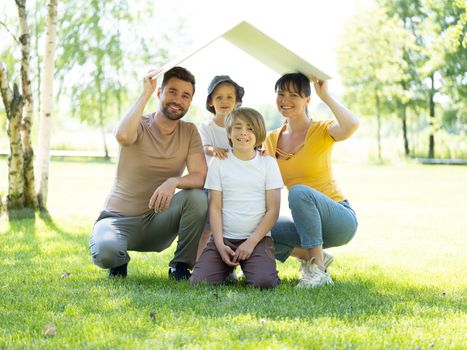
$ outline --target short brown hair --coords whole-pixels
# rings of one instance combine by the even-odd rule
[[[246,107],[241,107],[235,109],[228,114],[225,121],[225,127],[227,131],[228,135],[230,135],[234,123],[237,118],[249,123],[253,130],[256,140],[255,147],[254,145],[255,150],[260,149],[263,142],[264,142],[266,135],[266,131],[265,122],[263,116],[259,112],[254,109]],[[231,146],[233,145],[229,137],[229,142]]]
[[[193,96],[195,92],[195,80],[194,76],[191,72],[184,68],[179,66],[175,66],[166,72],[164,74],[163,80],[161,84],[161,88],[162,90],[170,79],[174,78],[188,82],[192,84],[193,88]]]

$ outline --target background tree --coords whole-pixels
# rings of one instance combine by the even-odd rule
[[[405,63],[402,59],[404,44],[406,38],[405,31],[401,29],[396,19],[387,17],[384,11],[378,7],[361,12],[345,25],[338,52],[337,51],[339,70],[346,89],[344,97],[348,105],[361,114],[368,116],[375,116],[377,121],[376,137],[377,141],[377,159],[382,160],[381,130],[382,116],[388,114],[394,99],[403,99],[399,86],[399,82],[405,80]]]
[[[26,0],[15,0],[18,10],[19,21],[21,50],[22,54],[21,63],[21,81],[23,100],[23,114],[21,122],[21,128],[24,163],[24,206],[33,208],[37,206],[37,201],[35,192],[34,175],[34,154],[31,137],[33,106],[33,98],[30,74],[30,35],[27,17],[26,4]]]
[[[21,49],[20,73],[21,79],[21,94],[19,91],[18,86],[15,82],[11,88],[8,81],[8,75],[4,64],[0,64],[0,87],[8,121],[8,125],[7,129],[10,142],[10,154],[8,162],[9,170],[9,186],[7,198],[7,205],[9,208],[36,207],[37,203],[34,186],[34,181],[33,152],[31,140],[32,115],[33,111],[33,98],[31,90],[31,83],[29,71],[30,67],[30,36],[27,19],[26,0],[16,0],[19,22],[19,35],[18,39]]]
[[[123,0],[109,2],[101,0],[93,0],[89,2],[87,9],[82,9],[82,2],[75,0],[64,1],[63,12],[60,21],[60,32],[61,38],[58,50],[57,67],[59,76],[62,86],[70,95],[70,101],[72,113],[88,124],[98,126],[101,131],[105,156],[110,157],[105,137],[108,115],[116,115],[115,106],[121,105],[122,95],[126,89],[119,80],[123,57],[122,47],[119,28],[121,21],[129,18],[127,1]]]
[[[48,4],[47,29],[47,33],[44,48],[44,73],[41,114],[40,115],[39,125],[38,148],[36,164],[37,186],[37,195],[39,207],[44,209],[46,208],[48,189],[48,180],[50,153],[51,130],[52,124],[53,98],[53,83],[54,61],[56,38],[57,10],[57,0],[50,0]]]
[[[461,119],[465,110],[466,90],[467,81],[466,76],[467,60],[465,36],[466,26],[466,5],[465,1],[431,0],[383,0],[379,1],[389,16],[396,16],[401,19],[404,27],[416,45],[405,50],[404,60],[407,64],[410,80],[403,83],[412,99],[411,106],[420,107],[420,96],[424,98],[425,102],[421,109],[428,112],[429,125],[428,148],[427,157],[435,158],[435,133],[442,125],[442,120],[436,117],[436,102],[438,94],[444,95],[437,99],[447,100],[452,109],[447,114],[451,122],[456,119],[458,112]]]
[[[467,29],[467,2],[459,0],[450,1],[444,0],[424,0],[424,3],[428,10],[429,18],[428,23],[433,30],[437,39],[435,44],[440,56],[439,72],[441,79],[439,92],[442,96],[442,100],[447,100],[442,119],[439,124],[451,134],[461,134],[465,136],[466,132],[467,118],[467,39],[466,35]]]
[[[399,82],[401,93],[394,100],[394,108],[399,111],[398,113],[402,123],[402,130],[404,146],[404,154],[409,157],[410,151],[408,133],[408,114],[409,110],[418,111],[419,107],[424,105],[425,97],[423,92],[426,88],[419,73],[419,69],[426,60],[421,51],[421,46],[422,40],[418,28],[421,22],[422,14],[420,0],[380,0],[379,3],[389,17],[393,18],[394,16],[400,19],[399,23],[405,31],[402,59],[404,63],[402,67],[404,70],[403,78]]]

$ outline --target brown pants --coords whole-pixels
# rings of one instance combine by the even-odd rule
[[[246,283],[254,287],[261,288],[275,288],[280,282],[276,268],[273,240],[269,237],[264,237],[255,247],[249,259],[240,261],[241,267],[246,278]],[[224,263],[216,247],[213,239],[211,239],[194,267],[190,281],[193,285],[200,282],[205,282],[209,284],[223,284],[233,268]],[[224,238],[224,243],[230,247],[234,252],[239,245],[246,240],[232,240]]]

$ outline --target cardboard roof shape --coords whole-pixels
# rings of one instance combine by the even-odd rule
[[[173,60],[164,66],[158,76],[189,58],[221,37],[225,39],[244,51],[276,72],[281,75],[290,72],[301,72],[309,77],[314,76],[321,80],[329,80],[331,77],[270,37],[246,21],[241,21],[229,30],[211,40],[184,57]]]

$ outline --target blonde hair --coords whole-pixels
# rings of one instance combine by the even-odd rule
[[[225,127],[227,131],[228,135],[230,135],[232,130],[233,125],[236,119],[240,119],[247,123],[252,127],[256,140],[254,148],[256,150],[261,149],[261,146],[265,139],[266,135],[266,131],[265,122],[263,116],[259,112],[254,109],[246,107],[242,107],[232,110],[227,116],[225,122]],[[229,142],[232,147],[232,142],[229,137]]]

